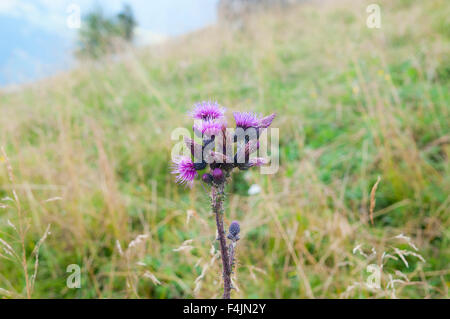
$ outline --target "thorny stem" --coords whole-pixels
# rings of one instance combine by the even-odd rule
[[[216,186],[212,186],[211,191],[211,203],[213,212],[215,215],[216,222],[222,260],[223,275],[224,287],[223,299],[230,299],[231,285],[231,273],[230,262],[223,224],[223,215],[224,189],[224,183]]]
[[[234,241],[232,241],[229,246],[229,258],[230,270],[232,274],[233,272],[234,260],[235,254],[236,242]]]
[[[232,234],[229,234],[227,238],[230,239],[229,250],[228,252],[229,256],[229,264],[231,275],[234,274],[233,269],[234,265],[235,267],[235,262],[236,246],[237,242],[240,238],[239,239],[239,235],[235,234],[233,237]],[[234,289],[233,283],[231,280],[232,285],[231,288]]]

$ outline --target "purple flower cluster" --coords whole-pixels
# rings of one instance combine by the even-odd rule
[[[250,159],[250,155],[258,150],[259,146],[259,138],[261,131],[269,127],[276,115],[275,113],[265,117],[259,116],[251,112],[233,112],[236,125],[236,133],[238,128],[246,134],[242,140],[238,135],[227,130],[225,116],[226,109],[222,107],[216,102],[209,101],[195,104],[194,108],[190,114],[194,119],[193,131],[198,136],[202,137],[202,145],[199,144],[190,139],[186,138],[185,142],[195,161],[188,157],[182,157],[174,160],[172,173],[177,174],[176,181],[181,184],[192,186],[194,180],[198,175],[198,171],[205,169],[209,164],[210,172],[202,175],[202,179],[205,183],[218,185],[224,183],[232,169],[236,167],[242,170],[248,169],[251,167],[263,165],[267,163],[266,159],[256,157]],[[227,144],[228,143],[240,142],[241,147],[238,146],[238,154],[230,158],[227,154]],[[217,150],[211,149],[218,140],[223,149]],[[254,130],[254,134],[248,134],[250,130]]]

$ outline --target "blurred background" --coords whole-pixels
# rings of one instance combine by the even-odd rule
[[[0,9],[0,296],[4,298],[217,298],[221,296],[221,265],[207,193],[199,182],[190,190],[176,184],[170,170],[173,129],[193,126],[187,113],[195,102],[213,99],[231,111],[242,110],[278,114],[272,126],[280,129],[280,168],[275,175],[262,175],[257,171],[237,172],[229,186],[225,222],[241,221],[233,297],[245,298],[447,298],[450,281],[449,235],[450,195],[450,3],[444,0],[352,1],[240,0],[88,1],[1,0]],[[79,266],[79,285],[71,285],[69,265]],[[378,285],[371,284],[376,264]]]
[[[59,1],[21,0],[4,0],[0,5],[1,52],[0,59],[0,85],[14,84],[28,82],[45,77],[59,71],[73,67],[76,60],[74,55],[79,51],[81,46],[85,47],[89,41],[99,47],[114,38],[120,38],[137,46],[142,46],[161,42],[171,37],[187,33],[214,23],[217,16],[217,0],[199,0],[191,1],[179,0],[159,2],[138,0],[125,2],[121,0],[107,1],[95,1],[89,0],[77,1],[63,0]],[[125,32],[128,27],[132,32],[125,35],[120,32]],[[77,19],[84,20],[82,31],[81,22],[77,24]],[[133,18],[131,22],[128,18]]]

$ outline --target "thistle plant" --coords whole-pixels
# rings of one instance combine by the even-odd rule
[[[215,217],[217,232],[221,255],[224,291],[223,298],[229,300],[232,287],[231,276],[235,262],[236,245],[239,239],[240,227],[239,222],[234,221],[230,224],[227,236],[224,229],[224,203],[226,199],[225,189],[231,178],[231,174],[234,169],[244,170],[266,164],[268,159],[261,157],[256,157],[260,144],[259,139],[263,131],[269,127],[275,117],[275,113],[265,117],[260,116],[251,112],[234,112],[235,128],[231,129],[227,127],[225,116],[226,109],[222,107],[216,102],[203,102],[195,105],[190,115],[194,118],[193,130],[198,142],[190,138],[185,137],[185,144],[190,152],[190,156],[181,156],[173,160],[173,168],[172,173],[176,175],[176,181],[180,184],[192,186],[200,171],[204,171],[201,177],[202,182],[208,187],[212,211]]]

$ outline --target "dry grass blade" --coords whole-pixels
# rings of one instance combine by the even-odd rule
[[[37,274],[39,263],[39,250],[41,246],[46,239],[47,237],[50,233],[50,227],[51,225],[49,224],[46,229],[43,235],[38,242],[33,250],[32,254],[35,259],[33,276],[32,274],[31,279],[31,291],[33,291]]]
[[[0,289],[0,296],[11,297],[13,296],[13,293],[5,289],[1,288]]]
[[[64,198],[57,196],[59,197],[55,197],[44,200],[43,203],[46,203],[55,201],[59,201],[63,199]]]
[[[376,201],[375,196],[378,185],[381,179],[379,175],[377,179],[377,180],[373,187],[372,188],[370,196],[370,207],[369,211],[370,215],[371,224],[374,225],[373,214],[376,203]]]
[[[154,274],[148,271],[146,271],[143,276],[150,279],[155,285],[161,285],[161,283],[156,277]]]
[[[6,164],[8,175],[9,180],[11,183],[11,185],[14,185],[14,176],[11,164],[10,163],[9,158],[3,146],[1,148],[2,157],[4,160]],[[16,204],[19,205],[20,205],[19,199],[15,189],[14,187],[12,190]]]
[[[19,226],[16,230],[21,246],[21,265],[24,273],[26,288],[26,294],[28,299],[31,298],[31,283],[29,277],[28,268],[28,264],[25,246],[25,239],[28,228],[26,221],[23,215],[20,202],[15,187],[15,180],[13,170],[8,156],[3,146],[0,148],[2,155],[2,157],[6,164],[8,174],[8,178],[11,184],[12,191],[17,212],[18,218]],[[9,196],[7,199],[9,200]]]
[[[4,257],[2,258],[7,258],[6,254],[7,255],[8,255],[18,259],[20,259],[19,257],[14,250],[11,245],[10,245],[4,240],[0,238],[0,246],[6,255],[1,254],[0,256]]]
[[[192,239],[184,241],[180,247],[171,250],[175,251],[173,252],[185,251],[189,251],[194,248],[192,245],[189,245],[194,241]]]

